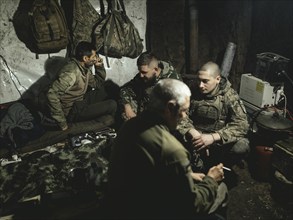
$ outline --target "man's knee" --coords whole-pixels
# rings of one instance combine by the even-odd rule
[[[107,105],[109,114],[113,115],[114,116],[116,112],[117,108],[117,104],[116,101],[115,101],[111,99],[110,99],[105,102],[107,102],[106,105]]]
[[[223,182],[220,184],[219,184],[217,192],[217,196],[212,206],[209,211],[209,214],[216,212],[216,210],[227,207],[228,201],[228,189],[225,183]]]
[[[243,138],[239,140],[232,146],[231,151],[232,153],[239,154],[248,154],[250,151],[250,143],[248,139],[247,138]]]

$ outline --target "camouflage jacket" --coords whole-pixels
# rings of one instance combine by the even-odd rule
[[[210,95],[203,96],[199,91],[193,91],[193,95],[191,99],[190,104],[189,117],[183,120],[178,127],[181,134],[185,134],[188,130],[194,126],[197,130],[204,133],[208,133],[217,132],[220,136],[223,144],[234,142],[245,136],[248,132],[249,126],[246,113],[245,108],[237,93],[231,86],[230,82],[222,77],[220,84]]]
[[[121,87],[120,92],[119,107],[122,113],[122,117],[123,117],[124,109],[124,105],[126,104],[130,104],[130,105],[136,114],[140,113],[144,110],[146,106],[149,101],[149,97],[151,90],[157,82],[161,79],[170,78],[182,80],[182,78],[181,77],[170,63],[162,61],[160,61],[159,65],[162,70],[160,74],[157,78],[155,82],[151,85],[146,86],[141,79],[139,73],[131,80]]]
[[[66,121],[66,117],[71,109],[75,101],[83,100],[83,98],[89,87],[94,88],[100,88],[103,84],[105,80],[106,76],[106,72],[104,67],[95,67],[95,74],[94,76],[91,70],[80,65],[80,64],[76,59],[72,59],[63,67],[59,73],[57,81],[54,81],[47,93],[51,115],[58,123],[60,127],[64,127],[67,123]]]

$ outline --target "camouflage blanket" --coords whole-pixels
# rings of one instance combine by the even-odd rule
[[[13,163],[0,167],[0,187],[1,191],[0,196],[0,206],[16,203],[26,198],[30,198],[35,196],[53,192],[81,190],[90,186],[95,190],[100,190],[102,186],[107,180],[107,174],[108,164],[107,155],[112,144],[113,138],[107,137],[101,137],[96,140],[89,143],[85,143],[78,147],[73,147],[66,142],[64,147],[60,148],[53,152],[50,152],[45,149],[26,154],[21,156],[21,162]]]

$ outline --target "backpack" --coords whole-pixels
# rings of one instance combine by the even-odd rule
[[[31,51],[37,54],[54,53],[58,52],[62,49],[66,48],[69,41],[69,35],[66,21],[65,16],[63,10],[59,4],[57,0],[34,0],[32,4],[32,8],[29,12],[29,19],[31,30],[31,44],[26,45]]]
[[[133,58],[138,57],[141,53],[143,49],[142,39],[140,37],[138,31],[126,14],[125,8],[123,0],[108,0],[108,10],[106,14],[101,13],[102,18],[98,21],[94,27],[93,32],[93,42],[96,46],[99,53],[106,56],[107,64],[109,68],[108,56],[116,58],[122,58],[122,56]],[[101,11],[105,11],[104,10],[101,5]]]

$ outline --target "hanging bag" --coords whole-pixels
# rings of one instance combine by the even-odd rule
[[[92,42],[92,36],[93,26],[98,22],[101,17],[97,10],[92,5],[89,0],[62,0],[61,5],[65,13],[66,19],[69,27],[71,40],[68,46],[68,56],[71,57],[74,55],[75,48],[80,41],[85,41]]]
[[[69,41],[69,35],[66,21],[63,10],[57,1],[58,0],[34,0],[31,11],[29,13],[30,23],[32,34],[32,39],[33,44],[29,49],[37,54],[51,53],[55,53],[60,51],[61,49],[65,49]]]
[[[108,0],[108,9],[106,14],[101,13],[102,17],[97,23],[94,27],[93,32],[93,42],[97,47],[98,51],[103,55],[105,55],[108,67],[109,67],[108,57],[120,58],[124,57],[134,58],[138,57],[141,53],[143,49],[142,39],[140,37],[138,31],[126,14],[125,8],[123,0]],[[101,4],[101,12],[104,12],[103,4]]]

